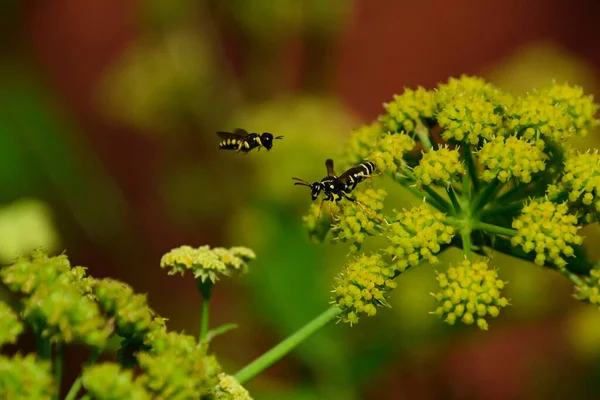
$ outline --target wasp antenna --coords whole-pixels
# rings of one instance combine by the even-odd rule
[[[276,137],[274,138],[276,139],[281,139],[285,136],[278,136]]]

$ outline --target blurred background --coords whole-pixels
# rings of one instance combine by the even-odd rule
[[[519,94],[557,80],[576,84],[600,98],[600,3],[596,0],[414,1],[320,0],[134,0],[1,0],[0,13],[0,263],[9,263],[15,256],[42,245],[57,253],[66,250],[73,264],[86,266],[94,277],[115,277],[148,294],[150,305],[169,320],[169,328],[197,334],[200,300],[191,278],[169,277],[158,267],[161,255],[177,245],[249,246],[259,255],[247,277],[218,283],[212,304],[212,326],[236,321],[240,326],[212,343],[227,373],[236,371],[326,308],[334,278],[344,264],[347,246],[309,243],[301,218],[310,203],[309,191],[291,185],[292,175],[314,180],[324,174],[323,159],[339,155],[348,133],[382,113],[382,103],[407,87],[432,88],[439,82],[465,74],[482,75],[501,87]],[[600,398],[600,312],[573,300],[571,285],[555,273],[499,255],[493,261],[506,281],[513,306],[492,322],[490,332],[447,326],[427,312],[434,310],[435,268],[426,264],[402,276],[391,300],[393,306],[354,326],[330,325],[247,386],[255,399],[469,399]],[[239,128],[286,136],[270,151],[241,156],[219,150],[215,131]],[[399,209],[419,201],[387,182],[374,183],[389,190],[391,203]],[[596,224],[583,230],[593,259],[600,259],[600,228]],[[86,352],[76,348],[68,350],[67,380],[72,380]],[[596,132],[573,145],[583,148],[600,147],[600,135]],[[438,270],[462,256],[457,250],[443,255]]]

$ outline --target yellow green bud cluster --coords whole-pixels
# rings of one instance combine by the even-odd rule
[[[493,85],[487,82],[483,78],[464,75],[458,78],[450,77],[447,83],[439,84],[435,93],[436,101],[440,110],[444,109],[451,103],[460,97],[473,98],[481,98],[491,103],[494,107],[495,111],[501,111],[508,106],[514,101],[512,96],[502,91]]]
[[[252,399],[248,391],[232,376],[228,375],[224,373],[218,375],[219,382],[213,390],[212,393],[214,400],[252,400]]]
[[[543,138],[547,138],[556,142],[560,142],[574,135],[576,132],[572,117],[567,112],[565,104],[553,104],[548,101],[543,92],[537,92],[520,98],[508,109],[507,114],[506,127],[509,133],[515,133],[528,140]]]
[[[109,278],[97,281],[94,290],[97,300],[103,310],[115,320],[116,332],[120,337],[132,337],[143,338],[146,333],[150,330],[155,312],[148,306],[145,294],[136,294],[130,286],[122,282]]]
[[[366,159],[375,163],[378,170],[388,172],[396,172],[406,163],[403,159],[404,155],[415,148],[416,143],[411,136],[407,134],[398,133],[396,134],[386,134],[377,141],[374,150]]]
[[[450,266],[446,272],[436,274],[440,289],[434,296],[439,305],[433,313],[452,326],[458,320],[467,325],[476,324],[482,330],[488,330],[488,323],[485,317],[498,317],[501,308],[506,307],[509,303],[507,299],[501,296],[501,292],[504,287],[505,282],[498,278],[497,270],[489,269],[487,262],[472,262],[465,260],[460,264],[454,267]]]
[[[31,257],[23,257],[19,259],[12,265],[0,270],[0,277],[10,290],[28,295],[22,299],[23,307],[22,316],[33,328],[38,334],[55,342],[80,342],[96,347],[102,347],[112,332],[112,327],[110,323],[102,314],[100,309],[89,292],[92,279],[85,276],[85,269],[81,267],[72,268],[66,256],[49,257],[41,250],[32,253]]]
[[[188,399],[199,398],[213,387],[214,383],[207,379],[205,371],[205,353],[202,347],[198,345],[194,337],[180,333],[162,331],[157,331],[151,342],[149,351],[138,353],[137,357],[144,374],[141,381],[148,390],[154,393],[160,398],[176,398]]]
[[[334,295],[333,303],[342,310],[341,321],[353,324],[358,323],[360,315],[375,316],[378,306],[389,306],[385,297],[387,292],[395,288],[396,284],[393,280],[395,271],[392,266],[387,265],[380,254],[360,255],[348,263],[337,278],[337,284],[333,291]]]
[[[512,227],[517,230],[517,234],[511,238],[511,242],[514,247],[520,246],[526,253],[536,252],[535,263],[542,266],[547,262],[553,263],[560,268],[564,267],[567,263],[564,257],[574,257],[574,245],[580,245],[584,239],[578,235],[577,217],[568,213],[568,208],[566,204],[556,204],[546,200],[537,201],[533,200],[523,207],[521,215],[513,220]]]
[[[1,323],[0,332],[0,347],[5,344],[8,343],[12,344],[16,343],[18,336],[23,332],[23,326],[19,319],[18,315],[4,302],[0,301],[0,319]]]
[[[534,142],[513,136],[506,138],[502,136],[498,136],[487,142],[483,146],[477,154],[478,161],[486,168],[481,177],[486,181],[490,181],[496,179],[503,183],[514,177],[517,180],[524,183],[529,183],[532,179],[532,175],[545,170],[548,156],[544,152],[544,144],[542,140],[538,140]]]
[[[568,192],[568,199],[570,203],[577,203],[583,205],[585,209],[592,214],[600,214],[600,155],[597,150],[593,153],[588,152],[567,158],[559,187]]]
[[[414,168],[414,173],[416,177],[416,183],[417,187],[428,186],[435,182],[440,184],[449,185],[453,179],[465,173],[465,169],[463,163],[460,159],[460,153],[456,150],[451,150],[445,147],[424,153],[419,165]]]
[[[383,202],[387,194],[385,190],[369,188],[355,193],[356,200],[361,203],[364,208],[360,207],[357,203],[344,200],[332,206],[332,210],[337,219],[331,229],[334,240],[352,243],[351,251],[358,251],[367,237],[375,235],[384,218],[382,211],[384,206]]]
[[[455,234],[455,230],[452,226],[445,224],[445,213],[435,212],[425,205],[398,213],[396,221],[391,224],[388,239],[390,246],[387,251],[392,257],[399,272],[404,272],[408,267],[417,265],[423,260],[436,265],[439,261],[436,255],[441,249],[441,245],[450,243]]]
[[[439,124],[442,129],[442,138],[447,141],[452,140],[460,142],[464,141],[473,145],[478,145],[482,139],[491,139],[501,128],[503,124],[503,120],[502,115],[498,112],[495,105],[481,96],[475,96],[465,93],[454,97],[440,111],[437,118]]]
[[[321,201],[317,202],[313,202],[309,207],[307,214],[303,216],[303,222],[308,231],[309,239],[317,243],[322,243],[330,230],[332,222],[328,211],[324,208],[329,206],[325,204],[321,205]],[[335,206],[332,206],[332,213]]]
[[[575,133],[580,136],[586,136],[589,130],[599,125],[600,121],[595,119],[595,115],[598,110],[599,106],[593,102],[593,96],[585,95],[583,89],[577,86],[571,86],[567,84],[555,84],[541,93],[550,104],[558,106],[565,110],[570,117]]]
[[[600,311],[600,268],[597,267],[590,270],[590,275],[585,280],[584,284],[576,287],[575,297],[579,300],[588,302],[596,306]]]
[[[83,384],[87,392],[93,399],[110,400],[128,399],[135,400],[149,400],[153,398],[146,390],[141,382],[140,378],[134,379],[132,370],[122,369],[118,364],[110,362],[106,362],[88,367],[84,369],[82,374]]]
[[[33,355],[22,356],[18,354],[11,358],[0,355],[0,393],[3,399],[12,400],[29,399],[50,400],[54,398],[56,390],[52,374],[50,362],[46,361],[40,361]]]
[[[381,123],[386,131],[396,132],[413,133],[418,123],[423,123],[428,120],[432,120],[436,111],[436,103],[434,93],[419,86],[418,90],[407,89],[400,95],[394,95],[392,101],[383,105],[387,113],[381,117]]]
[[[179,273],[183,275],[185,271],[191,271],[196,279],[201,279],[202,282],[209,280],[214,283],[222,276],[231,276],[238,273],[245,273],[248,267],[247,263],[256,257],[253,251],[244,247],[234,247],[227,249],[219,247],[211,249],[208,245],[195,248],[188,246],[182,246],[174,249],[162,256],[160,267],[170,269],[168,274],[173,275]]]

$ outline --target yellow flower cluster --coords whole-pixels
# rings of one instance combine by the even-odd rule
[[[583,89],[577,86],[571,86],[567,84],[553,84],[551,87],[543,91],[543,95],[550,104],[564,108],[572,120],[572,124],[577,135],[585,137],[590,129],[597,126],[600,122],[594,118],[599,106],[593,102],[593,97],[585,95]]]
[[[7,343],[14,344],[19,336],[23,330],[23,326],[19,319],[17,314],[4,302],[0,301],[0,321],[2,321],[2,329],[0,329],[0,347]]]
[[[377,144],[384,134],[383,128],[379,122],[374,122],[370,124],[362,126],[351,133],[346,143],[344,150],[343,164],[353,166],[361,163],[369,158],[373,152],[377,148]]]
[[[252,400],[248,391],[232,376],[228,375],[224,373],[218,375],[219,382],[213,390],[212,394],[215,400]]]
[[[397,133],[399,134],[386,134],[378,140],[372,153],[366,159],[375,163],[378,170],[388,172],[396,172],[406,163],[403,159],[404,155],[415,147],[416,143],[410,135]]]
[[[584,239],[578,235],[577,218],[573,215],[569,215],[567,204],[556,204],[549,201],[534,201],[529,202],[522,210],[522,214],[513,220],[512,227],[517,230],[517,234],[511,239],[511,244],[515,247],[519,246],[527,253],[532,251],[536,252],[535,263],[541,266],[550,261],[560,268],[565,267],[567,263],[563,257],[574,257],[574,251],[572,245],[580,245]]]
[[[441,290],[433,295],[439,304],[434,314],[441,318],[447,323],[452,325],[458,320],[467,325],[475,323],[482,330],[488,330],[488,323],[485,318],[498,316],[501,308],[506,307],[509,303],[507,298],[500,296],[505,282],[498,278],[497,271],[489,269],[487,262],[478,262],[472,263],[465,259],[460,265],[453,267],[449,267],[446,273],[437,273],[437,279]]]
[[[440,109],[444,109],[451,102],[456,98],[461,96],[482,98],[492,103],[496,111],[501,111],[506,107],[512,104],[513,100],[512,96],[502,91],[493,85],[487,82],[483,78],[463,75],[459,78],[449,78],[448,82],[443,84],[439,84],[435,95],[437,104]]]
[[[514,177],[519,181],[525,183],[531,182],[533,173],[534,174],[545,170],[546,166],[545,162],[548,157],[544,152],[544,144],[542,140],[538,140],[533,142],[513,136],[506,138],[502,136],[498,136],[483,145],[481,149],[477,154],[478,161],[486,168],[482,175],[483,179],[488,182],[496,178],[501,182],[505,182]]]
[[[417,124],[428,120],[432,120],[436,111],[436,103],[434,93],[419,86],[418,90],[407,89],[400,95],[393,95],[393,101],[383,104],[387,114],[381,117],[381,121],[385,129],[394,133],[399,132],[410,133],[414,132]]]
[[[439,113],[437,118],[438,122],[442,129],[442,136],[446,141],[453,140],[461,142],[465,141],[473,145],[478,145],[481,139],[490,139],[501,129],[503,122],[502,115],[496,111],[496,106],[491,102],[480,96],[475,96],[465,93],[454,97]]]
[[[170,268],[169,275],[173,275],[179,273],[183,275],[186,270],[192,271],[196,279],[200,278],[202,282],[209,280],[215,282],[221,276],[230,276],[235,273],[245,273],[248,267],[247,262],[254,259],[255,255],[253,251],[244,247],[234,247],[227,249],[218,247],[212,249],[208,245],[195,248],[188,246],[183,246],[173,249],[162,257],[160,264],[161,268]]]
[[[333,214],[339,219],[333,224],[332,232],[334,240],[352,243],[351,251],[358,251],[366,238],[375,234],[384,218],[382,211],[384,205],[383,201],[387,195],[386,191],[381,189],[376,190],[370,188],[362,191],[358,191],[355,195],[356,199],[362,206],[361,208],[357,203],[351,202],[346,199],[341,201],[332,206]]]
[[[581,202],[592,214],[600,213],[600,155],[596,150],[593,154],[589,152],[569,157],[565,163],[564,172],[560,184],[560,188],[567,191],[569,195],[569,202],[573,203],[577,203]]]
[[[434,182],[449,185],[452,179],[465,173],[465,169],[463,163],[460,159],[460,153],[456,150],[451,150],[448,148],[440,148],[440,149],[424,153],[419,165],[414,168],[414,173],[417,179],[416,182],[417,187],[428,186]]]
[[[371,316],[376,315],[376,306],[389,306],[384,296],[387,292],[395,288],[397,284],[393,281],[394,275],[394,269],[386,264],[380,254],[374,254],[369,256],[360,255],[346,265],[342,272],[337,278],[338,283],[334,290],[334,298],[333,303],[343,311],[340,317],[342,321],[352,324],[358,323],[360,314]]]
[[[441,245],[450,243],[455,233],[455,229],[444,223],[445,215],[440,212],[432,212],[425,204],[400,213],[397,216],[396,221],[391,224],[390,231],[390,235],[388,239],[390,246],[387,251],[394,259],[397,269],[401,272],[405,271],[408,267],[417,265],[424,259],[433,264],[437,264],[439,261],[436,255],[441,249]]]

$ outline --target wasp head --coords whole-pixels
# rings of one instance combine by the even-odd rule
[[[261,142],[264,147],[268,150],[272,149],[274,139],[282,139],[283,137],[284,136],[280,136],[274,137],[271,133],[265,132],[261,134],[260,139]]]

